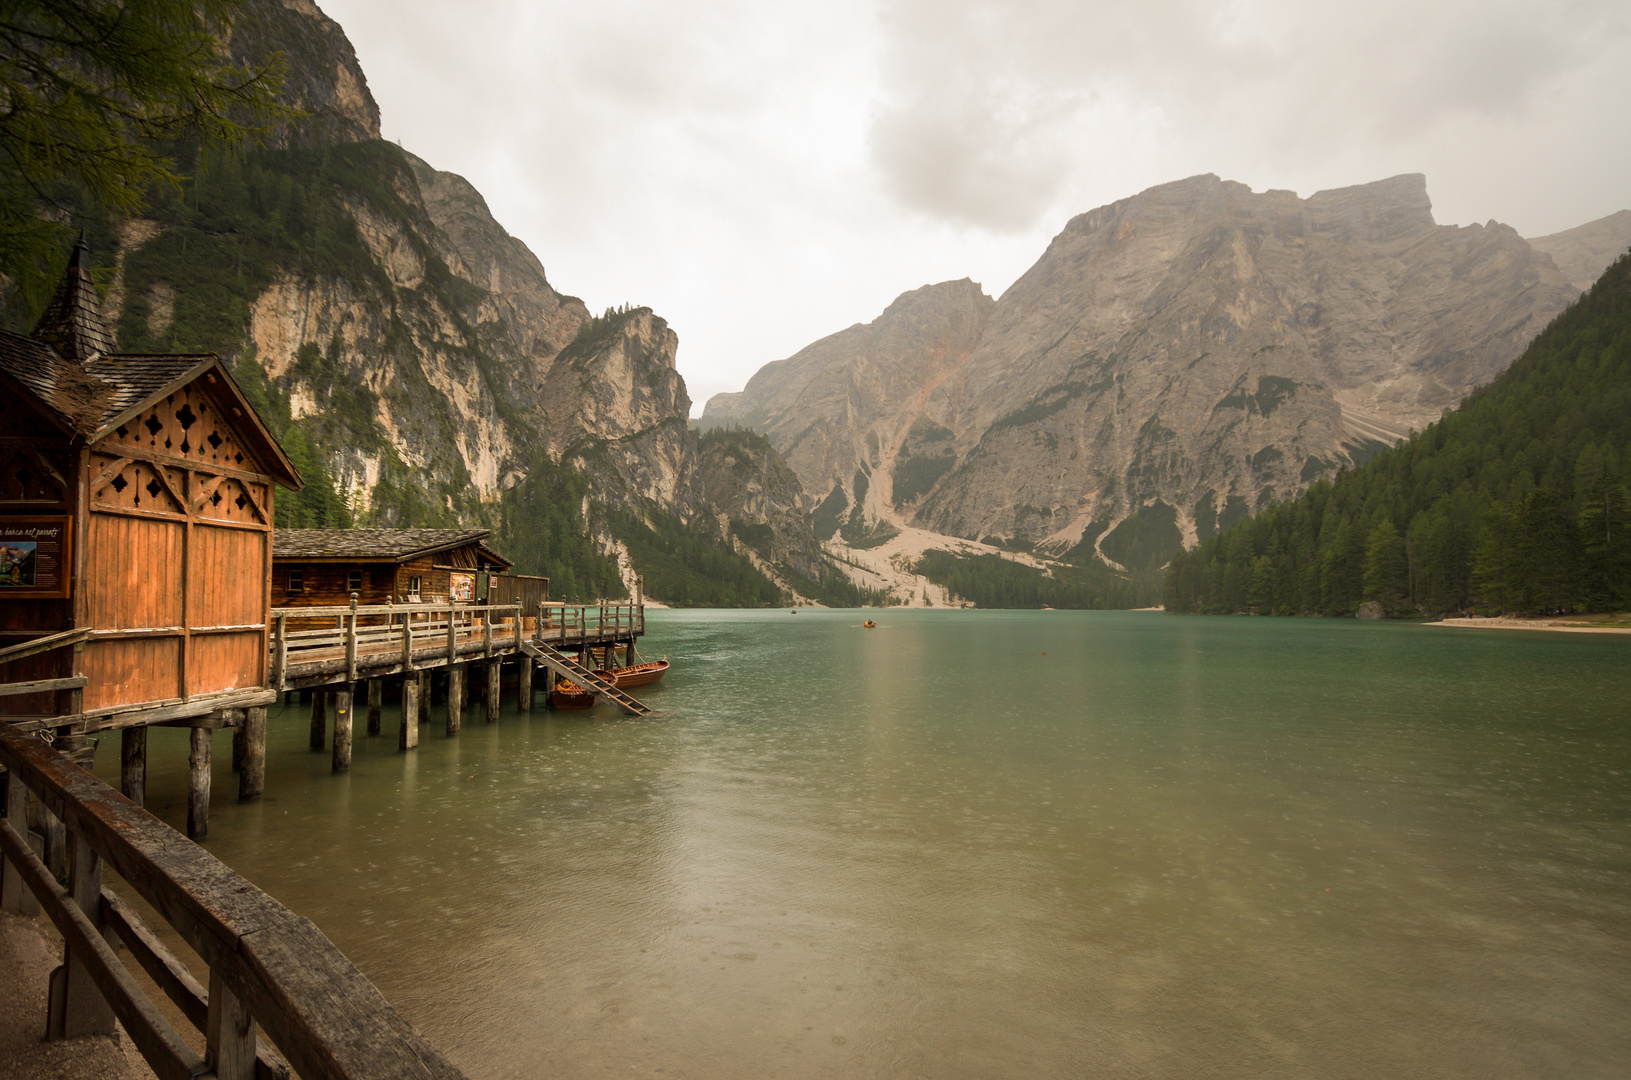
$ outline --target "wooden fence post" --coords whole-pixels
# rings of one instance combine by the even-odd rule
[[[350,770],[351,764],[353,727],[352,714],[353,684],[347,683],[345,687],[335,693],[335,713],[334,734],[332,744],[332,771],[337,773]]]
[[[69,948],[66,955],[61,1007],[48,1010],[52,1021],[61,1020],[60,1028],[55,1022],[48,1023],[48,1037],[65,1039],[86,1035],[109,1035],[115,1032],[115,1018],[111,1007],[96,986],[83,960],[74,949]],[[108,942],[117,949],[119,939],[111,931],[102,915],[101,902],[102,860],[81,837],[76,834],[70,838],[71,860],[70,891],[74,902]]]
[[[344,617],[346,624],[346,656],[348,685],[353,684],[357,681],[357,621],[358,593],[352,592],[349,598],[350,612]]]
[[[31,916],[39,914],[41,909],[31,890],[25,885],[19,872],[10,860],[6,859],[0,875],[0,908],[6,911]],[[7,823],[26,841],[28,835],[27,812],[28,790],[19,776],[7,773],[4,812]]]
[[[212,731],[209,727],[195,726],[190,729],[189,777],[187,821],[187,836],[194,841],[201,841],[207,838],[209,805],[211,782],[211,743]]]
[[[275,617],[274,630],[275,647],[274,652],[272,688],[284,691],[288,649],[287,634],[287,614],[280,613]]]
[[[239,801],[253,801],[263,793],[265,773],[265,746],[267,710],[264,706],[248,708],[245,712],[243,731],[244,739],[244,755],[239,777]]]
[[[217,1080],[254,1080],[256,1073],[256,1025],[247,1008],[230,990],[217,972],[212,970],[210,974],[206,1028],[206,1062],[212,1067]]]

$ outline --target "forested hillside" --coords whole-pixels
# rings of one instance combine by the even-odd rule
[[[1333,481],[1319,482],[1301,497],[1272,507],[1173,560],[1167,576],[1166,607],[1173,612],[1350,615],[1372,600],[1391,616],[1429,615],[1472,608],[1485,612],[1615,611],[1631,604],[1631,254],[1613,264],[1591,290],[1549,326],[1508,370],[1420,434]]]

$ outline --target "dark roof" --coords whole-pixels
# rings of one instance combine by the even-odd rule
[[[500,564],[507,569],[511,563],[481,543],[489,536],[490,530],[428,529],[279,529],[274,532],[274,559],[347,559],[402,562],[433,553],[474,544],[485,561]]]
[[[101,317],[95,288],[83,264],[88,247],[82,238],[75,246],[65,275],[30,337],[50,345],[65,360],[82,363],[98,354],[114,352],[116,346]]]
[[[0,384],[15,383],[59,426],[95,441],[157,400],[209,373],[209,382],[227,398],[276,481],[296,490],[302,486],[300,475],[216,354],[118,354],[102,325],[92,285],[81,264],[83,240],[75,250],[63,282],[31,338],[0,330]]]

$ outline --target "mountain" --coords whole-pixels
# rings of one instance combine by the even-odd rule
[[[1581,299],[1548,327],[1506,371],[1426,430],[1334,482],[1321,481],[1299,498],[1280,504],[1174,559],[1166,579],[1166,607],[1177,612],[1252,612],[1281,615],[1347,615],[1367,605],[1374,613],[1430,615],[1476,607],[1486,612],[1623,611],[1631,604],[1631,253],[1613,264]]]
[[[1552,261],[1505,225],[1441,226],[1434,222],[1423,176],[1409,175],[1300,198],[1286,191],[1260,192],[1207,175],[1160,186],[1072,219],[1035,265],[994,303],[965,281],[909,292],[873,323],[838,333],[758,372],[740,393],[710,400],[703,423],[742,423],[766,432],[812,492],[827,493],[826,517],[850,523],[855,515],[1152,571],[1180,548],[1253,511],[1353,465],[1433,419],[1504,367],[1578,293]]]
[[[345,32],[308,0],[249,0],[222,46],[239,62],[255,64],[282,53],[285,102],[301,111],[278,122],[263,148],[201,160],[185,142],[172,148],[192,175],[181,191],[155,190],[143,218],[116,221],[93,207],[81,208],[111,324],[124,351],[216,351],[226,358],[310,482],[278,502],[281,525],[487,525],[521,570],[554,576],[556,595],[583,598],[621,593],[641,573],[648,597],[688,604],[781,604],[783,595],[737,532],[772,524],[792,543],[803,495],[780,486],[721,511],[707,500],[685,383],[674,367],[679,337],[656,312],[636,307],[593,315],[579,299],[556,290],[537,256],[501,226],[471,183],[379,138],[379,111]],[[812,581],[831,571],[818,561],[798,564]]]
[[[1616,213],[1565,231],[1528,240],[1532,247],[1551,256],[1566,278],[1582,291],[1589,289],[1609,265],[1631,248],[1631,210],[1623,210]]]

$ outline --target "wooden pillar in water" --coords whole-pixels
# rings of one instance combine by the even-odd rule
[[[241,722],[233,726],[231,760],[232,770],[237,771],[241,769],[245,751],[244,736],[244,729]]]
[[[383,698],[383,680],[375,678],[367,680],[368,694],[367,735],[377,735],[381,733],[381,713]]]
[[[253,801],[263,793],[265,773],[265,744],[267,711],[265,707],[255,707],[246,709],[243,730],[244,753],[239,775],[239,801]]]
[[[352,707],[353,687],[349,682],[346,686],[335,694],[335,706],[334,733],[332,744],[332,772],[348,771],[351,767],[353,728]]]
[[[501,661],[495,659],[487,662],[486,723],[495,723],[499,721],[501,689]]]
[[[425,722],[430,721],[430,704],[431,692],[430,671],[428,669],[419,671],[418,676],[419,689],[418,694],[418,720]]]
[[[325,691],[319,687],[311,691],[310,749],[318,752],[324,748],[326,733]]]
[[[524,654],[518,654],[518,710],[524,713],[531,713],[533,705],[533,685],[534,665],[532,659]]]
[[[121,792],[138,805],[144,805],[148,729],[144,725],[124,728],[121,733]]]
[[[201,841],[207,838],[209,805],[211,782],[211,729],[207,727],[191,727],[190,733],[189,775],[187,819],[187,836],[194,841]]]
[[[401,724],[399,738],[399,749],[406,750],[417,748],[419,739],[418,726],[420,681],[417,674],[411,672],[404,676],[402,684],[401,715]]]
[[[446,706],[446,733],[450,736],[458,733],[462,725],[462,710],[464,705],[466,672],[464,664],[451,664],[448,669],[448,682]]]

